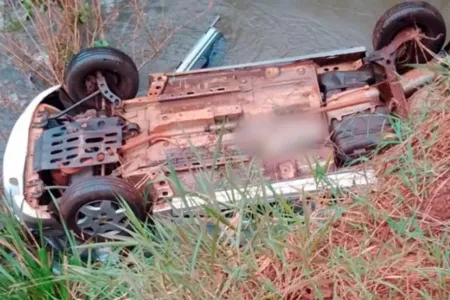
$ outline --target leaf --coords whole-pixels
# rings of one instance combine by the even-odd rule
[[[190,268],[190,274],[192,278],[194,275],[196,262],[197,262],[198,255],[203,238],[203,234],[202,231],[199,235],[195,248],[193,252]]]
[[[387,221],[391,228],[395,231],[400,235],[404,234],[406,230],[407,222],[406,224],[405,220],[399,220],[399,222],[397,222],[394,220],[390,218],[388,218]]]
[[[96,40],[94,43],[94,47],[106,47],[110,44],[105,40]]]

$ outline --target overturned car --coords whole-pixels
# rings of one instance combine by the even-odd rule
[[[263,193],[266,201],[275,201],[277,194],[295,202],[301,192],[313,193],[327,188],[314,178],[314,169],[319,167],[325,170],[327,181],[346,188],[373,183],[375,179],[370,171],[361,172],[354,166],[360,157],[369,155],[393,135],[389,120],[390,115],[406,116],[408,112],[408,98],[415,90],[433,79],[434,73],[425,69],[411,69],[407,64],[429,62],[443,50],[446,36],[446,26],[440,13],[432,6],[423,2],[404,2],[392,8],[379,19],[373,33],[374,51],[367,56],[365,48],[355,48],[299,57],[232,66],[193,69],[195,62],[183,63],[176,72],[150,74],[147,96],[136,97],[139,85],[138,70],[130,57],[115,48],[88,48],[76,55],[67,66],[64,85],[52,87],[33,99],[16,123],[8,142],[5,154],[3,174],[6,197],[16,216],[31,227],[59,228],[63,222],[82,238],[121,234],[130,222],[120,200],[125,201],[137,218],[201,214],[208,199],[199,190],[198,175],[207,171],[216,188],[210,195],[223,209],[243,196],[232,191],[245,186],[246,193]],[[249,167],[258,161],[258,171],[271,187],[249,186],[252,182]],[[233,178],[233,186],[227,185],[227,178]],[[189,55],[191,60],[200,55]]]

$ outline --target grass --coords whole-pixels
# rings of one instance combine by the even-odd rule
[[[62,82],[65,67],[69,59],[83,47],[93,46],[96,41],[102,39],[104,22],[101,12],[101,2],[97,0],[92,1],[88,4],[80,0],[44,0],[36,1],[28,0],[26,1],[6,1],[4,13],[9,21],[7,27],[3,29],[0,35],[2,41],[1,52],[12,59],[15,64],[22,69],[31,73],[46,84],[54,84]]]
[[[231,206],[227,216],[216,210],[215,201],[211,196],[212,185],[210,173],[198,177],[199,190],[208,201],[206,218],[189,218],[174,223],[168,220],[156,220],[153,227],[144,226],[134,219],[131,236],[108,242],[68,246],[68,253],[56,257],[42,239],[32,237],[8,212],[0,214],[5,227],[1,230],[0,271],[0,294],[7,299],[448,299],[450,295],[450,249],[449,222],[450,122],[448,78],[446,73],[425,89],[433,104],[412,115],[410,120],[393,119],[392,123],[397,139],[394,146],[366,164],[376,169],[379,180],[376,190],[341,194],[342,202],[336,206],[332,201],[312,212],[306,209],[304,215],[299,215],[280,197],[278,205],[269,206],[260,198],[255,205],[247,205],[252,199],[250,193],[242,192],[243,201]],[[94,250],[105,246],[111,247],[112,252],[105,262],[81,259],[80,251],[88,251],[87,257],[94,257]],[[173,171],[169,179],[180,188],[184,188]],[[251,178],[254,183],[264,184],[257,173]],[[54,262],[59,264],[60,275],[53,275]],[[234,186],[231,176],[228,185]],[[324,201],[314,197],[309,200]]]

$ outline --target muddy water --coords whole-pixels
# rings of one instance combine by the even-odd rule
[[[147,73],[152,72],[161,72],[174,69],[217,15],[222,16],[218,26],[229,41],[229,47],[224,63],[232,64],[306,54],[347,47],[364,46],[371,50],[371,33],[376,20],[385,10],[402,1],[383,0],[215,0],[210,8],[195,21],[175,32],[162,53],[141,68],[141,85],[140,94],[144,93],[147,86]],[[202,13],[208,6],[210,0],[156,0],[147,5],[142,12],[143,19],[159,24],[155,28],[135,33],[134,12],[129,6],[130,0],[104,0],[107,13],[116,14],[114,25],[108,27],[106,38],[111,44],[133,55],[140,66],[143,60],[136,53],[143,49],[151,47],[147,44],[149,37],[148,32],[158,32],[159,28],[173,28]],[[2,158],[5,145],[5,141],[20,111],[42,88],[31,83],[28,74],[24,74],[9,64],[8,60],[1,56],[0,61],[0,96],[2,101],[11,101],[15,104],[13,109],[4,106],[0,107],[1,134],[0,153]],[[439,9],[450,24],[450,2],[446,0],[430,1]],[[130,43],[130,36],[135,36],[134,43]]]
[[[169,69],[173,69],[189,50],[215,15],[222,16],[218,27],[229,40],[229,50],[225,60],[225,64],[231,64],[307,54],[335,49],[359,46],[364,46],[371,50],[371,35],[373,27],[381,14],[392,6],[403,1],[381,0],[265,0],[216,0],[214,6],[198,21],[180,32],[179,38],[173,40],[162,56],[152,64],[142,70],[143,76],[150,71],[163,71]],[[169,17],[176,18],[185,14],[191,16],[199,12],[201,8],[206,6],[207,0],[202,0],[203,6],[199,5],[199,0],[183,0],[183,11],[179,11],[174,4],[179,2],[166,0],[167,9],[164,13]],[[446,0],[429,1],[438,8],[447,19],[450,26],[450,2]]]

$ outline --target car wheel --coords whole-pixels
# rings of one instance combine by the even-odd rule
[[[125,209],[121,205],[119,199],[124,199],[136,217],[140,220],[144,220],[146,214],[144,200],[139,191],[131,184],[119,178],[107,177],[94,177],[87,180],[81,181],[69,187],[62,196],[59,205],[61,215],[68,228],[72,230],[78,235],[85,239],[91,237],[103,238],[121,235],[126,235],[124,228],[128,228],[130,224]]]
[[[403,30],[417,26],[427,38],[422,38],[421,43],[433,53],[438,53],[442,48],[445,42],[446,36],[446,24],[441,14],[435,7],[428,3],[421,1],[408,1],[399,4],[393,7],[384,13],[377,22],[374,29],[372,37],[372,43],[375,51],[381,49],[389,44]],[[408,63],[425,63],[431,59],[432,55],[424,50],[420,49],[417,44],[412,41],[407,44],[403,53],[397,60],[397,62]]]
[[[117,49],[109,47],[95,47],[85,49],[80,52],[70,60],[65,71],[64,80],[65,87],[69,96],[64,99],[64,105],[67,107],[84,98],[98,89],[96,83],[96,72],[100,71],[105,78],[110,89],[114,93],[123,100],[131,99],[135,97],[139,88],[139,72],[133,60],[125,53]],[[95,103],[92,102],[85,106],[95,107]]]

